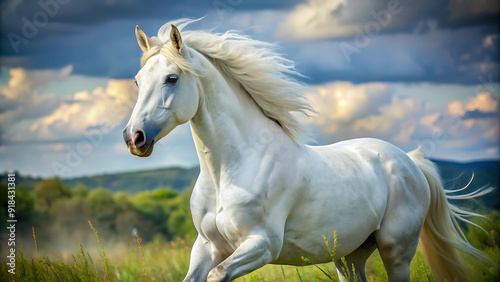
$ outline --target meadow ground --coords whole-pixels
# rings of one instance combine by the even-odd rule
[[[182,240],[168,241],[158,238],[146,244],[139,243],[140,239],[132,240],[127,244],[119,244],[108,249],[105,245],[103,246],[96,230],[94,228],[98,248],[87,251],[80,246],[76,245],[72,253],[64,253],[54,256],[43,256],[36,253],[32,256],[25,256],[21,248],[16,259],[16,275],[8,273],[8,265],[4,258],[0,267],[0,281],[182,281],[189,265],[189,257],[192,240]],[[268,265],[235,281],[247,281],[337,281],[337,274],[333,263],[313,265],[300,267]],[[435,281],[429,269],[426,264],[422,253],[419,248],[411,264],[411,281]],[[369,281],[388,281],[381,259],[376,251],[369,259],[367,263],[366,273]],[[500,273],[497,267],[491,266],[487,267],[479,267],[477,281],[499,281]],[[500,259],[498,246],[483,250],[498,263]],[[35,236],[33,244],[37,245]]]

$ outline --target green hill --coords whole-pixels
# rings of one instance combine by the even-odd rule
[[[172,167],[170,168],[166,168],[150,170],[99,175],[66,179],[62,180],[71,187],[75,187],[77,184],[81,183],[92,189],[101,187],[114,192],[121,191],[133,194],[142,191],[153,190],[159,188],[170,188],[181,193],[186,188],[193,184],[199,173],[199,168],[186,168]]]
[[[113,192],[120,191],[126,192],[132,194],[142,191],[148,191],[160,188],[169,188],[178,192],[182,192],[187,188],[194,183],[199,174],[199,167],[190,168],[172,167],[158,169],[127,172],[111,173],[71,178],[62,178],[63,182],[72,188],[81,183],[90,188],[90,189],[103,188]],[[44,178],[25,175],[16,170],[16,185],[28,187],[30,189],[34,188],[37,184],[44,180]],[[7,179],[7,172],[0,173],[0,182]]]
[[[196,180],[200,171],[199,167],[191,168],[169,167],[171,168],[165,168],[150,170],[117,173],[96,175],[82,177],[63,179],[63,181],[71,187],[74,187],[80,183],[92,189],[101,187],[114,192],[121,191],[131,194],[144,191],[154,190],[160,188],[169,188],[178,192],[182,192]]]

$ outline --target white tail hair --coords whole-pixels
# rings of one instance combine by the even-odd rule
[[[494,262],[487,258],[484,254],[469,243],[466,238],[458,223],[460,221],[466,222],[478,226],[465,218],[473,216],[485,217],[479,214],[464,210],[450,203],[448,200],[453,199],[470,199],[482,196],[490,192],[492,188],[482,188],[472,193],[457,196],[447,195],[465,189],[470,183],[464,188],[456,190],[448,190],[444,189],[440,175],[435,164],[426,158],[419,148],[407,154],[424,174],[427,179],[430,188],[431,200],[429,209],[420,236],[420,244],[428,265],[437,281],[462,281],[472,279],[473,272],[471,266],[465,263],[459,253],[459,251],[471,258],[489,263],[494,265]]]

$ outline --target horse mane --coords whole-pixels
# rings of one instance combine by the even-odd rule
[[[223,34],[217,34],[206,31],[182,31],[183,45],[193,49],[207,57],[222,70],[239,82],[260,108],[266,117],[277,122],[290,137],[296,142],[305,137],[307,132],[305,128],[297,119],[294,113],[301,113],[307,115],[314,111],[305,95],[305,86],[291,76],[301,76],[295,69],[293,62],[283,57],[275,51],[276,45],[252,39],[247,36],[230,31]],[[170,43],[170,34],[171,24],[176,25],[181,32],[185,26],[197,20],[179,19],[165,24],[158,30],[158,37],[151,37],[153,44],[151,49],[144,53],[141,59],[142,66],[152,56],[159,52],[176,65],[184,72],[198,73],[194,66],[182,55],[178,54]]]

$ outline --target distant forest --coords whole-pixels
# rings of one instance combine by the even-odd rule
[[[80,184],[82,184],[91,189],[103,188],[112,192],[116,192],[120,191],[132,194],[143,191],[150,191],[158,189],[168,188],[181,193],[195,181],[199,173],[199,167],[189,168],[172,167],[158,169],[128,172],[114,173],[63,179],[64,183],[72,189]],[[18,184],[34,187],[44,179],[22,175],[21,171],[22,177],[17,179]],[[0,174],[0,180],[6,179],[6,172],[4,175]],[[15,174],[19,176],[19,172]]]

